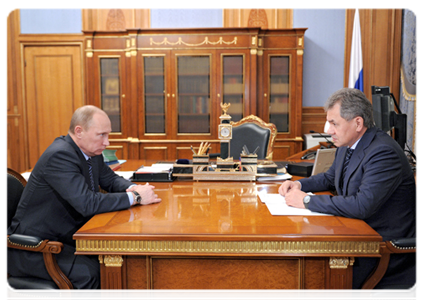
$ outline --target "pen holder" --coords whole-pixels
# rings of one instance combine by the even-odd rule
[[[193,155],[193,165],[208,165],[209,163],[209,156],[208,154],[206,155]]]
[[[240,160],[242,165],[257,165],[258,161],[257,156],[257,154],[251,154],[249,155],[242,155],[240,156]]]
[[[193,173],[200,173],[206,171],[207,171],[209,163],[209,156],[208,154],[206,155],[193,155]]]
[[[241,166],[241,170],[244,171],[250,172],[256,174],[257,174],[257,166],[258,162],[257,158],[257,154],[250,154],[248,155],[241,155],[240,158]]]

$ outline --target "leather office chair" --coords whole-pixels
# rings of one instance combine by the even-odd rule
[[[32,277],[13,277],[8,275],[8,282],[11,287],[17,289],[73,289],[72,285],[68,278],[63,273],[57,264],[54,254],[60,253],[63,248],[63,244],[61,242],[44,240],[34,236],[21,235],[17,234],[13,234],[7,237],[7,247],[17,249],[24,251],[29,251],[38,252],[43,255],[46,268],[52,280],[50,281]],[[12,219],[16,212],[17,207],[24,188],[26,185],[26,180],[17,172],[8,168],[7,173],[7,179],[8,215],[8,227],[10,226]],[[7,268],[11,268],[10,264]]]
[[[250,115],[236,122],[231,121],[232,129],[232,138],[230,142],[230,157],[239,158],[245,144],[251,154],[258,147],[259,147],[256,153],[258,159],[267,159],[271,160],[273,155],[273,146],[277,133],[277,129],[275,125],[271,123],[267,123],[258,117],[253,115]]]
[[[372,273],[366,280],[361,289],[372,289],[378,284],[385,274],[389,263],[391,254],[395,254],[416,253],[416,238],[404,238],[390,241],[381,242],[379,252],[380,250],[381,257],[379,262],[375,269]]]

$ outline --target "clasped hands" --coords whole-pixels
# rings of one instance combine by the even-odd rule
[[[305,208],[303,201],[304,197],[308,194],[302,191],[301,190],[301,183],[297,181],[291,181],[287,180],[280,186],[278,191],[280,195],[284,196],[287,205],[298,208]]]
[[[133,185],[129,187],[126,191],[127,192],[132,192],[134,191],[138,192],[141,197],[141,205],[146,205],[161,202],[161,198],[158,198],[158,195],[154,193],[155,186],[151,185],[150,186],[148,182],[144,185]],[[133,205],[136,204],[134,200]],[[135,199],[135,194],[134,197]]]

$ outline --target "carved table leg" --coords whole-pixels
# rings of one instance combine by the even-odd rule
[[[329,272],[328,281],[326,285],[328,289],[352,289],[352,267],[354,263],[354,257],[331,257],[329,260]]]
[[[124,276],[124,261],[121,255],[99,255],[100,266],[101,278],[101,289],[125,289],[126,287]]]

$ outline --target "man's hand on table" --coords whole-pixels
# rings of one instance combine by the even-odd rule
[[[290,180],[286,181],[280,186],[278,191],[280,195],[284,196],[287,205],[298,208],[305,208],[303,201],[304,197],[308,194],[302,191],[301,190],[301,183],[297,181],[288,181]]]
[[[156,188],[152,185],[149,185],[149,183],[144,184],[146,185],[134,185],[130,187],[125,191],[130,192],[136,191],[141,197],[141,205],[145,205],[157,203],[161,202],[161,198],[158,198],[157,194],[154,193],[154,188]],[[133,204],[132,205],[138,204],[134,201]],[[134,199],[135,201],[135,196],[134,194]]]

